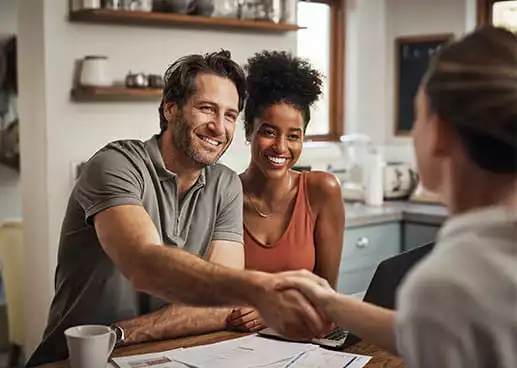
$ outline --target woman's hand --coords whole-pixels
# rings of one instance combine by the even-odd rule
[[[320,312],[324,311],[326,305],[329,299],[336,295],[335,291],[326,280],[321,278],[306,270],[302,270],[298,271],[290,271],[277,274],[279,277],[279,281],[277,285],[277,290],[283,290],[292,288],[297,290],[303,294]]]
[[[252,308],[244,307],[237,307],[239,308],[234,308],[227,318],[227,328],[231,330],[242,332],[256,332],[261,330],[267,327],[262,320],[260,316],[256,310]]]

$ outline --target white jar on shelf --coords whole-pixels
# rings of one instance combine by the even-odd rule
[[[84,9],[97,9],[101,8],[101,0],[82,0],[81,4],[81,8]]]
[[[111,86],[113,83],[110,73],[109,69],[108,58],[105,56],[97,56],[91,55],[85,57],[82,63],[82,67],[80,77],[80,84],[83,86]]]

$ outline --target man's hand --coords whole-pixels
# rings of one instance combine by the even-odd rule
[[[304,340],[316,337],[320,337],[328,331],[329,325],[319,314],[314,307],[300,292],[289,287],[290,282],[285,276],[293,276],[293,274],[268,274],[257,272],[255,275],[255,280],[261,287],[260,291],[253,295],[251,301],[260,314],[265,324],[269,326],[279,333],[289,338],[297,340]],[[296,274],[297,279],[305,277],[306,273]]]
[[[239,308],[234,308],[227,318],[227,328],[231,330],[242,332],[256,332],[261,330],[267,327],[260,316],[258,312],[254,309],[246,307]]]
[[[364,302],[352,297],[340,294],[334,291],[326,281],[306,271],[293,271],[277,274],[282,278],[277,284],[277,290],[296,290],[302,293],[314,306],[319,311],[321,315],[332,321],[337,325],[344,328],[378,346],[386,349],[393,353],[397,354],[395,334],[395,312],[393,311]]]
[[[325,306],[328,305],[328,300],[337,294],[335,291],[326,280],[321,278],[306,270],[301,270],[299,271],[291,271],[280,273],[281,279],[276,286],[277,290],[282,290],[295,289],[300,292],[316,307],[320,314],[326,315],[326,311]]]

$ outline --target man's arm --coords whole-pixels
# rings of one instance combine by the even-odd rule
[[[114,262],[118,268],[132,283],[136,289],[169,301],[201,306],[219,306],[249,303],[250,286],[260,292],[261,285],[254,282],[247,274],[209,263],[198,257],[176,248],[162,246],[161,240],[155,227],[144,208],[140,206],[124,205],[109,208],[95,215],[94,220],[96,231],[103,249]]]
[[[150,341],[204,333],[214,331],[223,330],[226,326],[226,319],[232,309],[228,308],[209,308],[191,307],[179,305],[171,305],[152,313],[116,323],[119,326],[124,330],[125,337],[124,344],[132,344]],[[212,241],[208,258],[210,262],[231,268],[240,269],[244,269],[244,253],[242,244],[228,241]]]
[[[256,307],[265,322],[279,332],[293,338],[304,338],[324,333],[325,325],[310,303],[298,292],[290,290],[280,292],[275,289],[280,280],[278,276],[260,272],[235,270],[204,261],[198,257],[176,248],[162,246],[160,238],[148,214],[140,205],[123,205],[106,209],[96,214],[94,220],[97,235],[104,250],[124,276],[130,280],[136,289],[171,302],[180,302],[200,306],[212,306],[249,305]]]

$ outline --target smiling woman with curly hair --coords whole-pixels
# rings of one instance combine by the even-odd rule
[[[246,138],[251,148],[251,160],[247,169],[240,175],[244,193],[244,235],[246,268],[269,272],[306,269],[322,277],[335,287],[337,280],[344,230],[344,208],[342,204],[340,186],[335,177],[328,173],[315,171],[298,173],[291,170],[301,155],[305,132],[311,116],[310,106],[321,96],[322,76],[308,62],[284,52],[264,51],[250,58],[246,67],[248,99],[245,108],[245,126]],[[264,327],[259,315],[249,308],[235,309],[229,319],[229,324],[237,329],[255,331]]]

